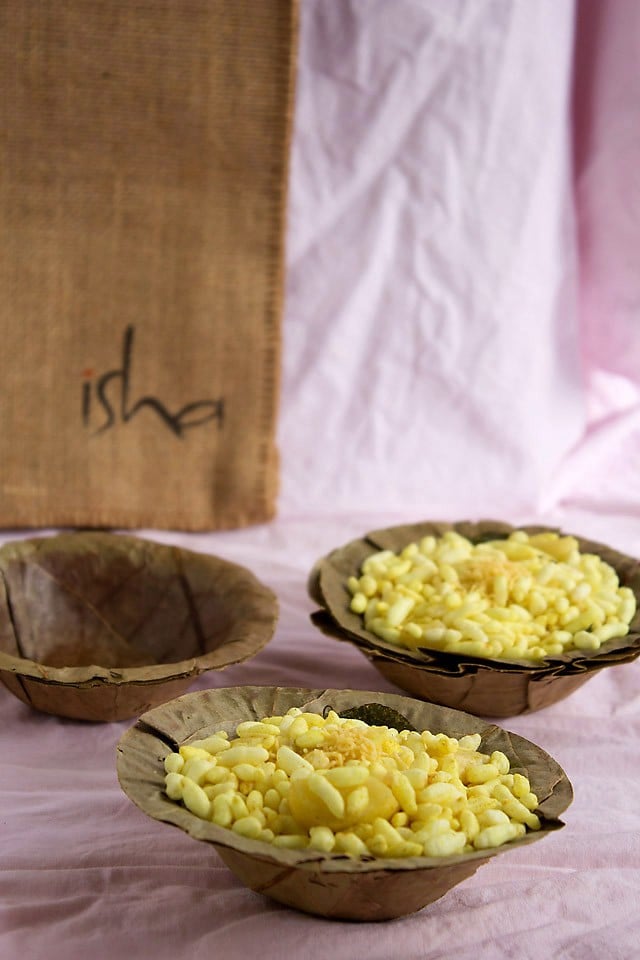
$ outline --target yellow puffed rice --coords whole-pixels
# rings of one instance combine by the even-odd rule
[[[385,641],[413,650],[421,647],[480,657],[537,661],[573,650],[594,651],[609,639],[626,635],[636,610],[636,599],[629,587],[621,587],[615,570],[595,554],[581,554],[575,537],[546,532],[530,535],[519,529],[506,538],[476,544],[451,530],[439,538],[429,536],[404,548],[398,555],[387,549],[366,558],[359,577],[351,576],[346,584],[352,595],[350,609],[363,616],[366,628]]]
[[[339,853],[351,857],[443,857],[496,847],[541,827],[535,811],[539,803],[525,775],[510,772],[509,758],[498,750],[488,755],[479,751],[481,737],[477,733],[456,739],[439,732],[399,730],[345,718],[330,710],[326,717],[292,708],[283,716],[266,717],[258,723],[240,723],[232,740],[223,731],[184,746],[165,757],[166,793],[171,800],[183,803],[193,814],[250,839],[270,843],[279,848]],[[310,730],[318,734],[309,741]]]

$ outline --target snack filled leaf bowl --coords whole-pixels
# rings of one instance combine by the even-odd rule
[[[11,542],[0,548],[0,680],[16,697],[37,710],[74,719],[94,721],[115,721],[133,717],[184,692],[199,674],[241,662],[257,654],[271,638],[277,620],[278,608],[276,596],[245,568],[219,558],[128,536],[103,532],[80,532]]]
[[[426,522],[374,531],[335,550],[317,562],[309,578],[309,594],[323,608],[312,615],[313,623],[329,636],[353,643],[387,679],[419,697],[484,716],[505,717],[540,709],[569,695],[602,668],[631,661],[640,655],[640,613],[635,606],[640,594],[640,563],[604,545],[539,526],[516,528],[495,520],[475,522],[445,523]],[[415,598],[416,578],[436,565],[418,549],[418,544],[441,544],[447,536],[452,557],[463,538],[479,553],[438,565],[452,596],[436,596],[432,608],[422,595]],[[366,617],[367,609],[385,598],[374,593],[373,578],[364,576],[368,597],[358,593],[367,564],[379,556],[382,564],[396,563],[397,581],[406,596],[395,593],[385,622]],[[408,642],[398,642],[397,619],[410,607],[432,609],[441,617],[407,625],[417,639],[405,632]],[[555,564],[567,582],[567,597],[560,588],[549,592],[556,600],[543,596],[557,556],[575,565]],[[509,647],[500,634],[514,636],[512,615],[538,632],[527,644],[519,637]],[[496,565],[494,543],[507,546],[504,562]],[[516,557],[532,555],[532,570]],[[594,586],[602,571],[607,579],[603,588]],[[514,592],[519,602],[507,611],[506,596],[512,602]],[[443,605],[450,601],[452,610],[442,618]],[[547,627],[548,609],[557,623]],[[487,635],[483,623],[490,623],[493,632]],[[467,593],[460,597],[460,584],[466,585]],[[576,628],[571,635],[563,621]],[[484,612],[472,622],[477,609]],[[624,615],[626,623],[615,622]],[[558,610],[547,605],[556,602]]]
[[[188,694],[145,714],[120,740],[117,751],[117,772],[123,791],[150,818],[179,827],[195,839],[211,844],[230,869],[251,889],[300,910],[328,918],[368,921],[390,919],[411,913],[438,899],[495,855],[539,840],[564,826],[559,817],[573,799],[570,783],[559,765],[543,750],[526,740],[467,714],[400,696],[363,691],[257,687],[233,687]],[[234,828],[214,822],[218,808],[216,800],[225,787],[218,774],[229,776],[230,761],[223,769],[225,753],[216,765],[199,758],[203,743],[215,751],[219,735],[252,737],[265,716],[281,721],[292,708],[304,717],[353,716],[353,710],[372,703],[406,722],[414,738],[429,729],[438,744],[454,738],[474,738],[486,754],[510,764],[511,781],[527,778],[535,795],[537,829],[520,831],[516,838],[500,846],[472,848],[450,855],[428,856],[409,855],[397,856],[352,855],[343,851],[277,846],[262,839],[243,835],[248,817],[244,815]],[[169,797],[171,779],[182,775],[166,772],[180,750],[195,777],[197,772],[211,800],[211,810],[198,809],[198,789],[183,793],[184,804]],[[226,757],[235,749],[239,780],[248,775],[238,748],[231,744]],[[353,758],[341,767],[341,776],[359,766]],[[292,770],[289,796],[301,778]],[[247,804],[258,791],[253,788],[243,790]],[[314,747],[310,746],[297,752],[310,758]],[[446,790],[449,785],[439,781],[435,789]],[[283,747],[287,764],[291,762],[287,747]],[[430,816],[432,811],[422,808],[421,815]]]

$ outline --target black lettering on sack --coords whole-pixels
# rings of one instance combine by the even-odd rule
[[[157,396],[144,395],[132,402],[132,374],[135,328],[130,324],[124,331],[122,350],[122,362],[120,367],[106,372],[94,379],[94,370],[84,369],[81,397],[81,408],[82,422],[86,428],[91,428],[95,407],[102,416],[102,421],[93,432],[99,435],[121,424],[127,424],[143,409],[151,410],[158,418],[175,436],[182,438],[185,431],[215,421],[220,429],[224,422],[225,403],[223,397],[189,402],[175,412],[171,412]]]

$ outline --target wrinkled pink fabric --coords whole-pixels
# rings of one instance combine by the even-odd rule
[[[431,517],[453,519],[488,516],[556,524],[640,557],[640,6],[633,0],[483,0],[307,0],[302,6],[298,95],[292,153],[283,380],[279,427],[281,486],[278,517],[272,524],[240,531],[197,535],[141,530],[143,535],[223,556],[248,566],[278,593],[282,611],[274,639],[253,661],[201,678],[192,689],[247,683],[395,691],[354,648],[321,636],[310,624],[306,577],[316,557],[370,528]],[[563,765],[576,791],[563,830],[526,848],[504,854],[412,918],[377,925],[328,922],[289,910],[244,889],[208,846],[144,817],[121,792],[115,773],[115,744],[129,724],[86,725],[34,713],[0,688],[0,960],[90,960],[234,957],[432,960],[628,960],[637,956],[640,937],[640,664],[603,670],[569,698],[544,710],[500,723],[541,745]]]

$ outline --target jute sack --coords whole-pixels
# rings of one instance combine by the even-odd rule
[[[284,219],[295,54],[296,0],[137,0],[133,5],[114,0],[3,0],[0,15],[0,526],[100,526],[199,529],[228,528],[267,521],[273,514],[277,482],[277,461],[274,440],[279,378]]]

